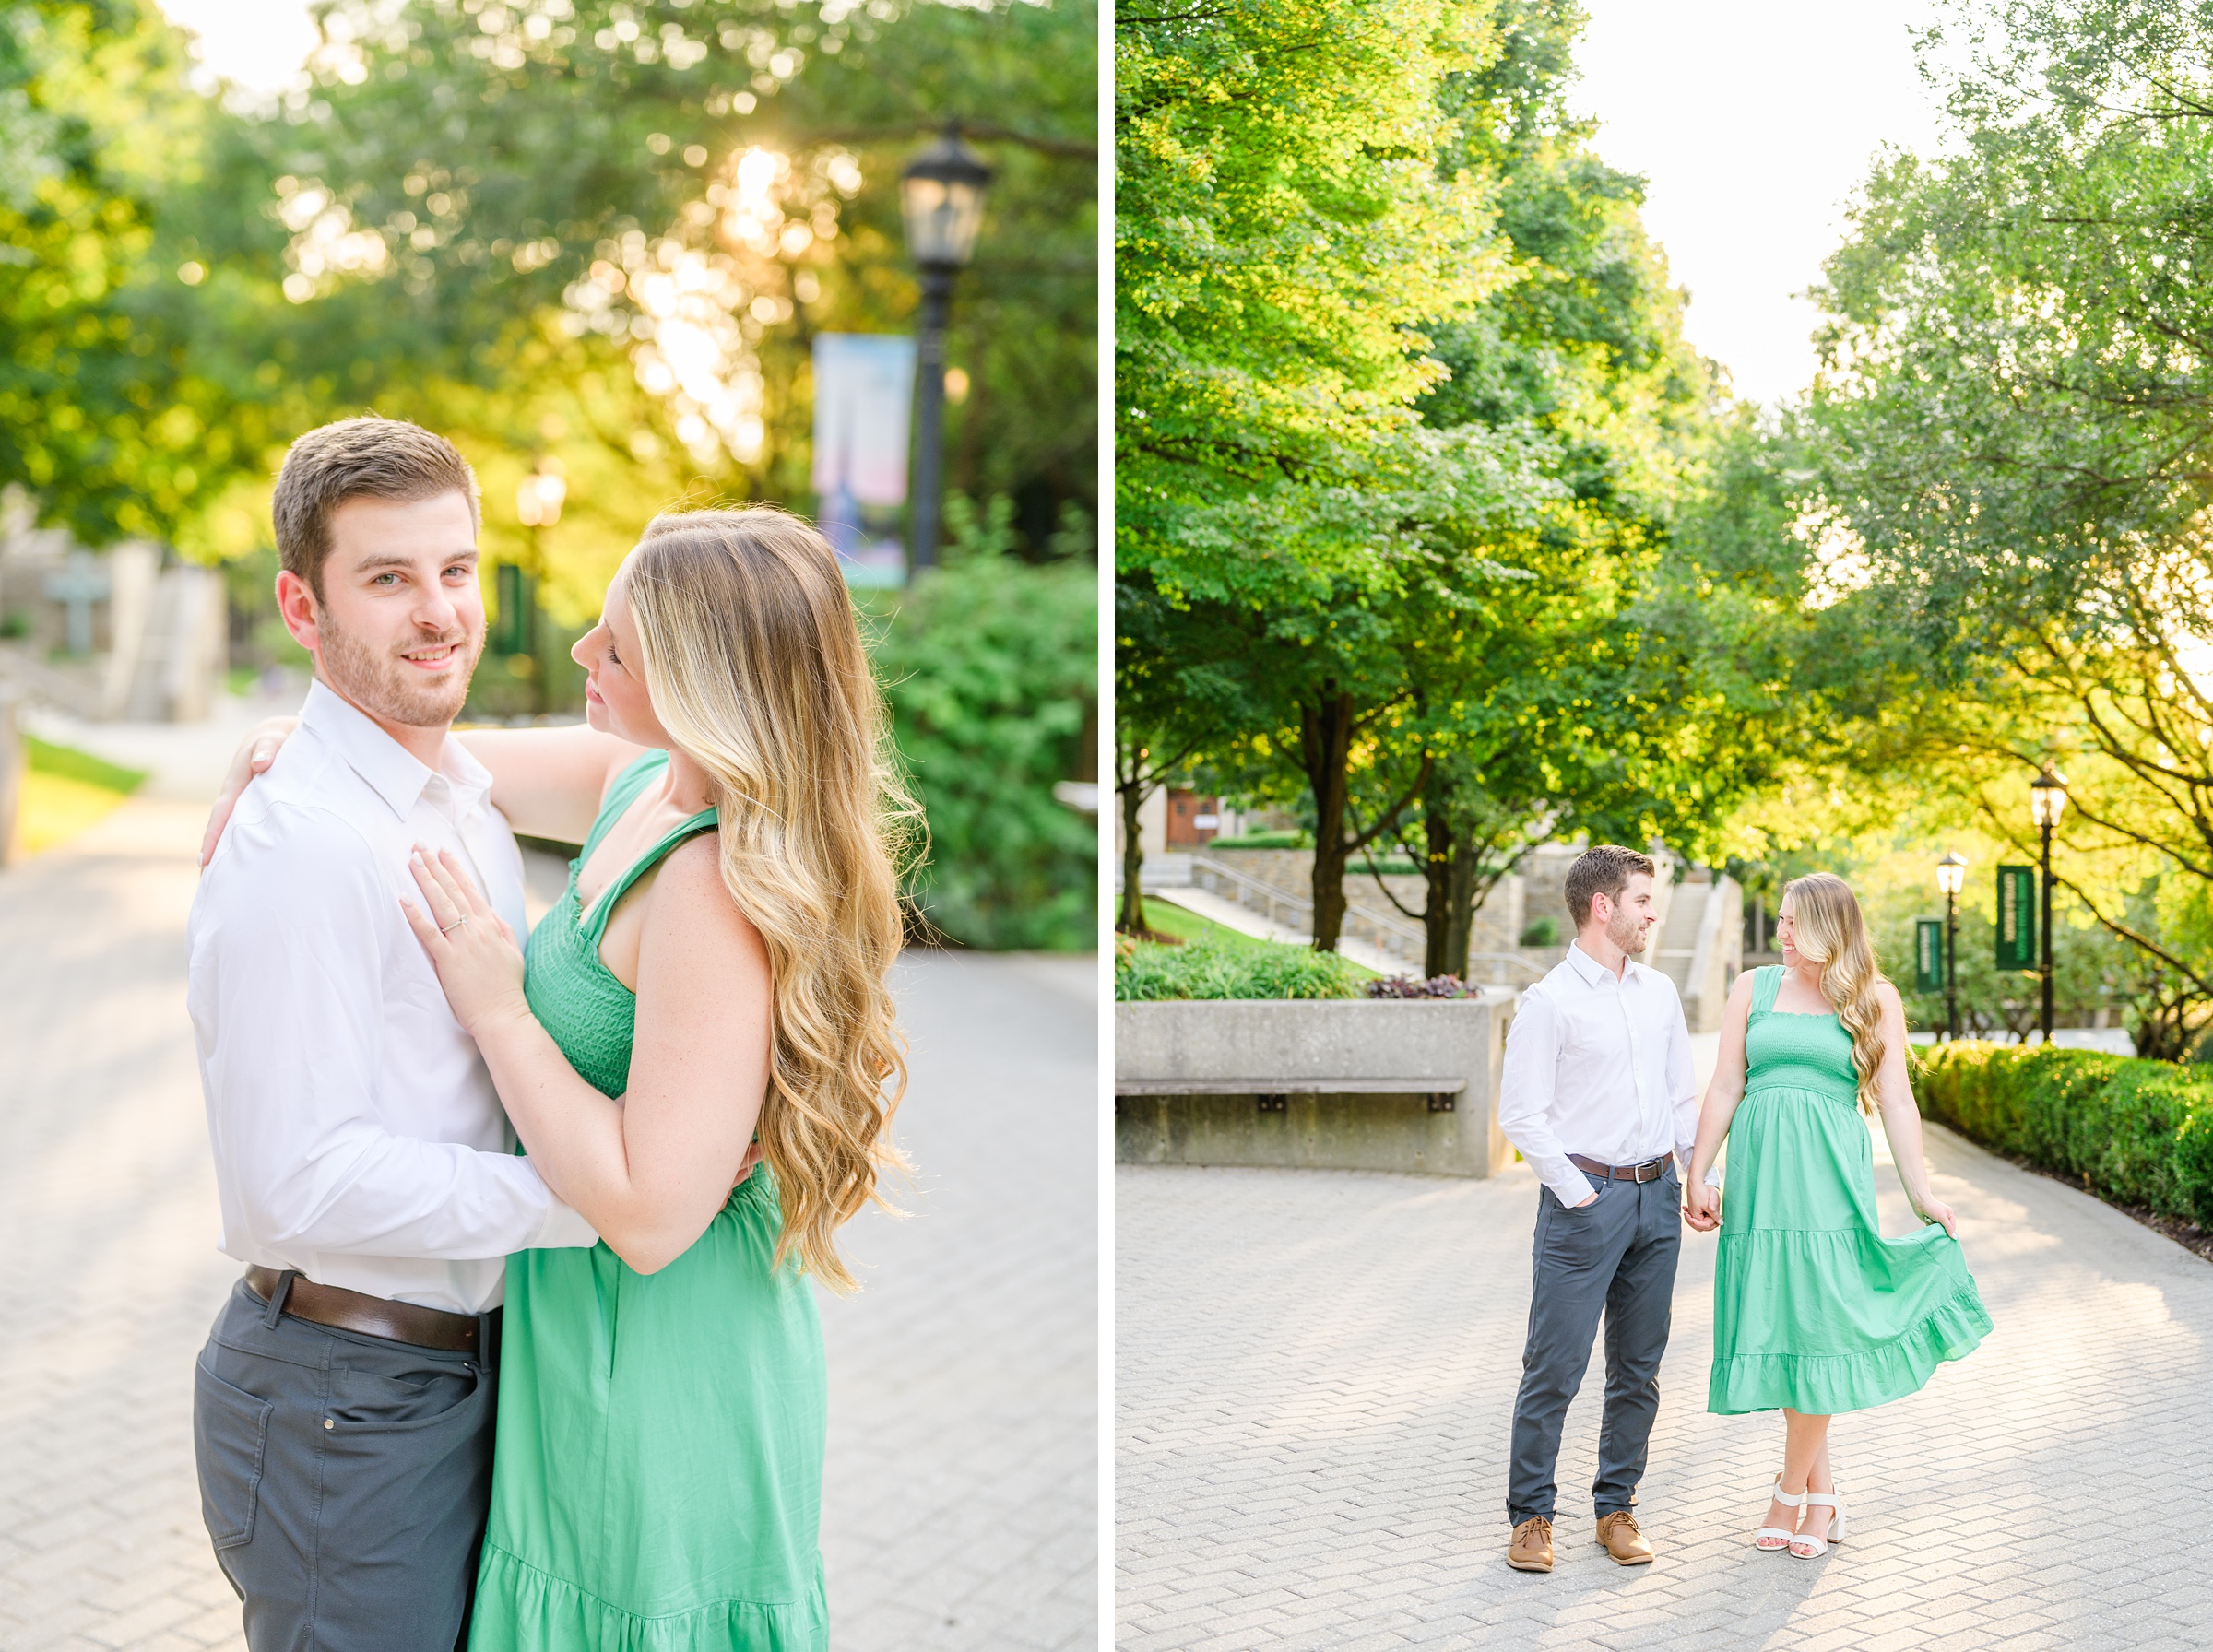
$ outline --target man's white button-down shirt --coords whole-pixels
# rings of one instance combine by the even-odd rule
[[[399,897],[423,903],[407,867],[413,844],[454,850],[518,938],[527,932],[520,854],[503,818],[489,804],[490,775],[456,740],[446,740],[440,772],[427,767],[320,680],[312,685],[299,726],[269,770],[247,788],[200,883],[188,927],[188,984],[221,1205],[221,1250],[243,1262],[297,1271],[314,1281],[447,1311],[474,1314],[500,1304],[505,1256],[526,1248],[593,1245],[597,1236],[521,1156],[482,1058],[454,1016],[425,952],[405,921]]]
[[[1675,1153],[1686,1177],[1696,1138],[1698,1104],[1688,1035],[1676,988],[1667,975],[1630,959],[1619,978],[1576,943],[1561,964],[1524,992],[1509,1026],[1504,1053],[1498,1118],[1501,1130],[1563,1204],[1577,1205],[1596,1191],[1595,1184],[1568,1161],[1570,1152],[1611,1165],[1627,1165]]]

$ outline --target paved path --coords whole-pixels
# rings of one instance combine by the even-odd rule
[[[1506,1446],[1527,1309],[1536,1183],[1525,1166],[1487,1183],[1333,1172],[1120,1167],[1117,1198],[1118,1645],[1127,1652],[1403,1646],[1838,1651],[2204,1647],[2213,1608],[2213,1531],[2200,1515],[2213,1468],[2205,1409],[2213,1388],[2213,1267],[2095,1200],[1932,1129],[1934,1186],[1960,1212],[1968,1255],[1997,1328],[1970,1358],[1941,1368],[1922,1394],[1833,1425],[1834,1461],[1853,1516],[1852,1541],[1815,1563],[1747,1548],[1781,1445],[1778,1420],[1705,1413],[1714,1241],[1686,1233],[1658,1424],[1639,1511],[1660,1556],[1651,1568],[1617,1569],[1594,1545],[1586,1489],[1594,1472],[1603,1351],[1568,1419],[1556,1572],[1521,1575],[1504,1566]],[[1887,1162],[1876,1168],[1885,1231],[1907,1232],[1911,1219]]]
[[[200,808],[156,800],[130,803],[76,845],[0,874],[0,1648],[237,1648],[239,1613],[200,1527],[188,1429],[191,1363],[236,1267],[216,1253],[213,1185],[181,976],[183,925],[193,891]],[[840,1652],[919,1648],[989,1652],[1087,1646],[1096,1644],[1096,1225],[1094,972],[1090,961],[933,955],[903,965],[900,981],[916,1074],[899,1132],[920,1169],[911,1221],[864,1216],[848,1231],[867,1289],[824,1307],[833,1382],[823,1537]]]

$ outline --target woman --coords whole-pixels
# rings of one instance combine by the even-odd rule
[[[814,530],[774,510],[666,514],[651,523],[610,584],[601,621],[577,643],[591,730],[476,731],[460,737],[493,775],[492,799],[520,832],[585,844],[562,900],[530,934],[527,955],[451,857],[413,864],[422,900],[408,911],[458,1019],[478,1043],[524,1147],[549,1185],[603,1235],[597,1248],[524,1252],[508,1259],[493,1488],[468,1641],[475,1652],[825,1647],[828,1631],[817,1538],[827,1388],[811,1286],[852,1287],[833,1234],[876,1193],[905,1065],[884,977],[901,938],[892,848],[912,811],[885,764],[882,712],[833,552]],[[264,768],[276,743],[265,734],[242,755],[242,770]]]
[[[1830,874],[1811,874],[1786,886],[1775,932],[1784,962],[1740,975],[1728,1004],[1716,1070],[1703,1104],[1686,1198],[1691,1218],[1710,1225],[1722,1205],[1704,1178],[1728,1139],[1727,1198],[1716,1264],[1714,1353],[1708,1408],[1720,1414],[1782,1409],[1786,1426],[1783,1462],[1756,1547],[1813,1559],[1844,1536],[1845,1508],[1831,1470],[1827,1434],[1831,1415],[1880,1404],[1920,1389],[1938,1364],[1971,1352],[1991,1324],[1962,1258],[1953,1211],[1931,1193],[1906,1066],[1906,1028],[1899,991],[1877,971],[1860,911],[1848,884]],[[1880,1113],[1902,1185],[1924,1227],[1907,1240],[1885,1240],[1877,1229],[1870,1141],[1858,1109]]]

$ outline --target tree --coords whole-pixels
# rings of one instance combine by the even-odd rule
[[[1740,418],[1721,411],[1711,372],[1681,336],[1682,301],[1639,218],[1642,181],[1607,167],[1590,148],[1595,124],[1566,105],[1581,13],[1562,0],[1515,0],[1498,8],[1497,55],[1447,77],[1438,93],[1453,136],[1440,167],[1493,176],[1514,278],[1463,313],[1429,329],[1449,374],[1416,404],[1434,428],[1528,432],[1548,497],[1533,538],[1508,558],[1531,576],[1485,624],[1457,613],[1417,630],[1403,665],[1423,711],[1402,726],[1430,756],[1428,779],[1396,835],[1425,873],[1427,967],[1433,974],[1464,971],[1474,908],[1538,842],[1576,834],[1710,847],[1732,802],[1768,773],[1780,742],[1759,723],[1778,707],[1734,667],[1750,629],[1733,622],[1754,569],[1722,538],[1755,539],[1769,558],[1789,546],[1784,522],[1745,513],[1749,501],[1726,490],[1746,440]]]
[[[179,38],[151,5],[136,0],[38,0],[0,10],[0,482],[20,483],[37,498],[41,514],[96,546],[130,536],[164,537],[221,494],[243,467],[258,465],[265,419],[206,358],[222,310],[201,285],[208,273],[167,229],[167,202],[197,184],[227,116],[188,88]]]
[[[1289,6],[1243,0],[1195,13],[1125,7],[1118,16],[1118,571],[1126,600],[1189,617],[1154,637],[1165,659],[1239,678],[1253,722],[1220,732],[1246,767],[1294,766],[1316,799],[1315,945],[1335,947],[1347,856],[1388,830],[1405,802],[1387,806],[1365,826],[1346,823],[1355,754],[1408,699],[1406,685],[1378,655],[1414,621],[1409,602],[1459,604],[1506,569],[1485,546],[1526,519],[1541,495],[1521,432],[1425,431],[1410,404],[1442,376],[1421,324],[1460,313],[1506,278],[1485,177],[1438,164],[1450,131],[1436,97],[1446,75],[1490,52],[1489,5],[1426,0],[1335,0]]]
[[[1830,313],[1815,413],[1825,442],[1822,502],[1863,589],[1848,598],[1920,681],[1916,693],[1869,712],[1861,731],[1864,764],[1932,768],[1981,804],[1994,830],[2021,833],[2010,796],[2047,754],[2064,753],[2076,785],[2063,832],[2062,877],[2103,926],[2143,949],[2201,1005],[2213,997],[2213,960],[2183,916],[2213,881],[2213,704],[2198,652],[2213,628],[2213,553],[2201,526],[2210,493],[2202,436],[2213,407],[2213,304],[2201,276],[2213,249],[2212,11],[2113,0],[2082,7],[2032,0],[1994,14],[1960,8],[1948,34],[1967,60],[1948,79],[1947,104],[1959,142],[1937,159],[1893,155],[1870,177],[1847,244],[1831,259],[1824,301]],[[2172,875],[2196,893],[2165,900],[2172,920],[2148,925],[2137,891]],[[2145,1017],[2137,1035],[2166,1050],[2198,1010]]]
[[[451,425],[450,404],[521,461],[571,439],[642,470],[648,493],[809,499],[810,348],[818,330],[905,331],[917,296],[899,226],[896,177],[910,150],[949,120],[963,123],[1000,170],[948,353],[971,387],[947,422],[953,487],[1016,500],[1031,555],[1045,556],[1068,508],[1092,512],[1094,32],[1087,6],[791,6],[547,0],[524,6],[431,0],[398,10],[366,0],[336,0],[324,9],[314,85],[243,137],[235,170],[260,195],[206,229],[238,249],[277,229],[287,307],[268,328],[270,354],[324,401],[359,399]],[[603,382],[633,373],[645,396],[600,396],[605,422],[560,415],[570,435],[548,437],[511,393],[549,370]]]
[[[1239,699],[1239,674],[1189,659],[1189,615],[1179,612],[1145,584],[1118,584],[1114,639],[1116,681],[1115,782],[1121,838],[1122,893],[1115,926],[1123,933],[1146,934],[1141,879],[1143,858],[1140,820],[1144,802],[1163,786],[1185,778],[1210,761],[1212,743],[1249,718]]]
[[[1348,6],[1327,44],[1304,34],[1321,8],[1124,17],[1122,243],[1120,554],[1123,598],[1185,616],[1153,643],[1181,664],[1243,675],[1243,723],[1213,739],[1216,761],[1256,796],[1304,795],[1314,817],[1315,945],[1334,946],[1350,859],[1396,841],[1425,867],[1428,964],[1436,974],[1463,969],[1474,905],[1537,840],[1579,829],[1700,843],[1772,749],[1710,671],[1726,650],[1685,601],[1700,552],[1676,532],[1695,513],[1716,431],[1712,376],[1681,338],[1681,301],[1637,218],[1641,183],[1600,163],[1564,99],[1580,14],[1562,0],[1502,0],[1494,6],[1400,14],[1396,40],[1361,32],[1383,9]],[[1367,145],[1339,157],[1335,174],[1380,194],[1363,166],[1414,160],[1390,206],[1402,225],[1426,228],[1384,295],[1364,289],[1367,236],[1329,218],[1343,195],[1288,188],[1330,125],[1257,119],[1255,110],[1304,100],[1348,112],[1367,131],[1419,130],[1420,147]],[[1458,240],[1459,281],[1437,278],[1421,254]],[[1305,264],[1288,298],[1275,230]]]

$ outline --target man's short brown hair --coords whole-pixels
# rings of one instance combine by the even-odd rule
[[[1565,883],[1567,906],[1578,930],[1588,922],[1594,898],[1603,892],[1617,905],[1633,874],[1656,875],[1655,862],[1649,856],[1621,845],[1604,844],[1591,846],[1571,866]]]
[[[306,582],[319,601],[323,598],[322,570],[330,549],[329,518],[337,506],[353,498],[369,497],[407,503],[458,490],[467,500],[473,525],[480,525],[478,481],[468,463],[448,441],[408,421],[371,415],[334,421],[300,436],[290,446],[282,466],[273,499],[274,529],[282,567]]]

